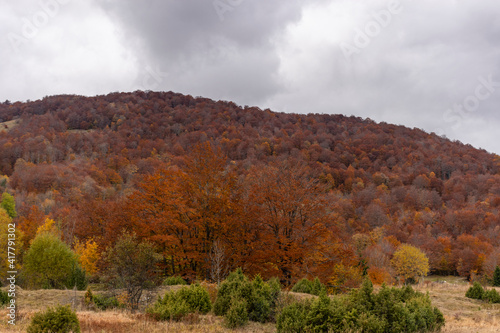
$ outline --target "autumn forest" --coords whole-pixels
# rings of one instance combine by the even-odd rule
[[[238,267],[251,276],[259,274],[265,279],[277,276],[283,285],[291,285],[304,277],[318,277],[324,284],[348,288],[359,286],[366,275],[375,283],[394,283],[398,278],[390,263],[394,253],[402,244],[409,244],[421,250],[429,259],[430,274],[491,278],[500,258],[500,156],[423,131],[350,116],[319,114],[289,114],[167,92],[137,92],[91,97],[68,95],[47,97],[41,100],[0,104],[0,193],[8,192],[15,200],[15,220],[22,237],[19,262],[41,228],[51,228],[50,221],[56,225],[64,242],[77,252],[92,248],[96,257],[102,256],[124,232],[135,234],[141,240],[149,240],[161,255],[160,266],[162,276],[180,275],[187,280],[217,280]],[[103,261],[88,269],[95,274],[105,269]]]

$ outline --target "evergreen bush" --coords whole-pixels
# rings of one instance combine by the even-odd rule
[[[154,305],[145,311],[158,320],[179,320],[189,313],[196,313],[196,312],[204,314],[208,313],[212,307],[208,291],[203,287],[198,284],[196,284],[189,287],[184,287],[177,291],[171,291],[166,293],[163,298],[161,296]]]
[[[176,285],[187,285],[187,282],[180,276],[171,276],[169,277],[168,277],[164,280],[163,285],[169,286]]]
[[[8,292],[1,290],[0,291],[0,306],[7,305],[10,301],[10,297],[8,296]]]
[[[115,296],[109,296],[102,294],[95,294],[97,295],[92,295],[92,301],[98,309],[103,310],[122,307],[118,300]]]
[[[229,309],[224,317],[224,321],[225,325],[229,328],[235,328],[243,326],[248,322],[248,315],[247,306],[248,308],[247,302],[243,299],[233,298],[230,305]]]
[[[491,289],[487,291],[486,290],[484,296],[484,300],[488,301],[490,303],[500,303],[500,294],[495,290],[497,289]]]
[[[493,276],[493,286],[498,287],[500,287],[500,267],[498,266],[496,266]]]
[[[293,293],[294,292],[306,293],[314,295],[319,296],[322,291],[326,291],[326,286],[321,283],[317,277],[312,281],[311,281],[305,278],[302,279],[297,282],[292,289]]]
[[[481,300],[484,298],[485,294],[485,292],[483,288],[478,282],[474,282],[473,286],[468,289],[465,295],[467,297],[472,299],[476,299]]]
[[[280,294],[281,286],[275,279],[265,283],[258,274],[252,282],[244,275],[240,268],[228,276],[226,280],[222,282],[217,293],[217,297],[214,306],[214,314],[221,316],[226,316],[233,303],[238,303],[238,307],[242,306],[238,301],[244,301],[247,316],[249,321],[263,322],[261,323],[272,321],[275,316],[276,303]]]
[[[283,332],[296,333],[303,332],[307,324],[306,318],[310,311],[311,304],[308,300],[304,302],[295,302],[284,308],[279,315],[277,319],[277,332]]]
[[[71,332],[78,333],[80,332],[80,326],[79,321],[75,313],[67,306],[59,306],[55,308],[49,308],[44,312],[36,313],[26,331],[29,333],[51,332],[58,333],[67,333]]]
[[[74,265],[73,269],[66,283],[67,288],[71,288],[76,287],[78,291],[79,290],[84,290],[87,288],[88,284],[88,278],[86,274],[85,270],[78,265]]]
[[[350,331],[391,333],[402,332],[433,332],[439,330],[444,324],[444,317],[438,309],[432,306],[428,296],[415,291],[409,286],[401,289],[384,287],[377,293],[373,293],[373,286],[367,279],[360,289],[351,291],[348,295],[338,297],[331,299],[323,292],[313,301],[293,303],[282,310],[277,320],[277,332],[339,332]]]

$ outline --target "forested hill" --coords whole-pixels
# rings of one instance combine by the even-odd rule
[[[207,275],[212,244],[232,249],[233,257],[227,259],[228,266],[242,266],[252,274],[275,275],[290,281],[310,274],[347,283],[363,271],[376,280],[391,280],[394,275],[390,267],[391,256],[400,243],[414,244],[428,255],[432,272],[471,275],[490,275],[500,258],[500,158],[496,155],[416,129],[341,115],[279,113],[252,107],[241,107],[233,103],[193,97],[170,92],[137,92],[91,97],[65,95],[48,97],[37,101],[0,104],[0,176],[0,193],[6,191],[15,196],[19,223],[28,241],[47,216],[56,220],[67,242],[72,243],[75,236],[82,240],[93,237],[103,249],[113,243],[122,227],[137,232],[139,236],[156,242],[164,255],[166,274],[179,273],[190,277]],[[233,236],[236,227],[243,242],[239,248]],[[263,253],[264,249],[273,250],[276,256]]]

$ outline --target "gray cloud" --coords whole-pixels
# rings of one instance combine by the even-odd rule
[[[132,47],[138,49],[144,67],[153,64],[161,69],[165,74],[159,86],[165,89],[176,89],[195,95],[205,95],[216,98],[227,99],[236,99],[239,103],[258,104],[283,89],[282,84],[275,74],[279,67],[279,61],[274,46],[274,40],[288,25],[300,19],[303,2],[296,0],[284,2],[272,1],[208,1],[204,0],[182,1],[168,1],[152,0],[144,2],[115,0],[104,3],[104,9],[121,24]]]
[[[355,11],[348,1],[333,1],[330,6],[308,10],[300,24],[289,32],[281,42],[282,73],[288,80],[288,90],[272,97],[266,103],[277,109],[285,109],[291,112],[311,111],[318,112],[352,114],[437,132],[499,153],[498,134],[494,131],[484,131],[484,127],[477,125],[482,120],[499,122],[496,107],[500,102],[500,88],[496,89],[472,111],[459,114],[446,112],[472,94],[480,83],[479,79],[490,76],[500,82],[498,63],[500,49],[496,40],[500,34],[498,20],[500,9],[492,0],[479,3],[468,1],[457,4],[453,1],[434,2],[426,1],[401,1],[401,10],[391,18],[386,27],[378,24],[380,29],[367,38],[369,42],[361,43],[361,37],[372,23],[377,23],[374,13],[387,10],[390,1],[358,2]],[[341,47],[347,44],[356,48],[358,52],[347,58]],[[310,37],[303,31],[323,35],[319,41],[310,42]],[[294,53],[303,54],[301,58],[293,57]],[[347,11],[350,20],[344,20]],[[311,106],[311,101],[317,102]]]

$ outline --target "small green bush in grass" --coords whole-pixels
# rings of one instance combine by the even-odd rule
[[[177,291],[171,291],[166,293],[163,298],[160,296],[155,304],[147,309],[146,312],[153,316],[156,320],[179,320],[187,314],[196,312],[204,314],[208,313],[212,307],[208,291],[203,287],[198,284],[196,284],[189,287],[184,287]]]
[[[77,265],[76,264],[73,268],[73,269],[66,282],[66,286],[69,288],[72,288],[76,286],[77,290],[84,290],[87,288],[88,284],[88,278],[84,269]]]
[[[80,332],[80,325],[76,314],[67,306],[59,306],[55,308],[48,308],[46,311],[35,314],[27,330],[28,333],[39,333],[43,332],[52,333],[67,333],[71,332],[78,333]]]
[[[178,296],[182,299],[185,300],[191,310],[204,314],[208,313],[211,310],[212,306],[210,299],[210,296],[207,290],[199,284],[196,284],[189,287],[185,287],[177,291]]]
[[[1,290],[0,291],[0,306],[7,305],[10,301],[10,297],[8,296],[8,292]]]
[[[496,289],[485,290],[478,282],[474,282],[473,286],[468,289],[465,295],[467,297],[473,299],[481,300],[486,301],[490,303],[500,303],[500,295],[496,290]]]
[[[92,301],[98,309],[103,310],[105,310],[115,308],[123,307],[115,296],[108,296],[101,294],[97,294],[92,296]]]
[[[493,286],[500,287],[500,267],[498,266],[497,265],[494,271],[493,278]]]
[[[237,269],[228,276],[226,280],[222,282],[218,290],[216,300],[214,304],[214,313],[219,316],[227,316],[230,309],[233,303],[238,303],[238,310],[241,305],[238,301],[245,301],[246,313],[249,321],[263,322],[261,323],[272,321],[275,316],[276,303],[281,291],[281,286],[275,279],[265,283],[258,274],[252,282],[244,275],[241,269]]]
[[[490,303],[500,303],[500,294],[495,290],[497,289],[492,289],[485,291],[484,298],[484,300],[488,301]]]
[[[234,299],[231,302],[230,306],[224,318],[224,324],[229,328],[235,328],[243,326],[248,322],[247,302],[243,299],[232,298]]]
[[[297,282],[292,289],[293,293],[294,292],[306,293],[318,296],[322,291],[326,291],[326,287],[321,283],[317,277],[312,281],[311,281],[305,278],[302,279]]]
[[[310,331],[328,332],[331,325],[333,321],[333,310],[331,306],[331,299],[327,296],[326,292],[322,292],[319,298],[312,303],[310,310],[307,314],[306,319],[307,326],[307,330]]]
[[[187,285],[187,282],[180,276],[171,276],[169,277],[168,277],[164,280],[163,285],[171,286],[174,285]]]
[[[296,333],[303,332],[307,324],[306,318],[309,312],[310,312],[311,304],[308,300],[304,302],[295,302],[288,306],[284,308],[280,314],[277,319],[277,332],[283,332]]]
[[[467,297],[472,299],[476,299],[481,300],[484,298],[485,294],[484,288],[477,282],[474,282],[473,286],[468,289],[465,295]]]
[[[373,287],[369,281],[365,281],[361,289],[351,291],[348,295],[338,296],[332,299],[327,296],[325,292],[321,293],[319,298],[312,301],[293,303],[282,310],[277,319],[277,332],[345,332],[349,331],[390,333],[403,332],[433,332],[439,330],[444,324],[444,317],[438,309],[432,306],[428,296],[415,291],[409,286],[401,289],[384,287],[377,293],[373,293]]]

